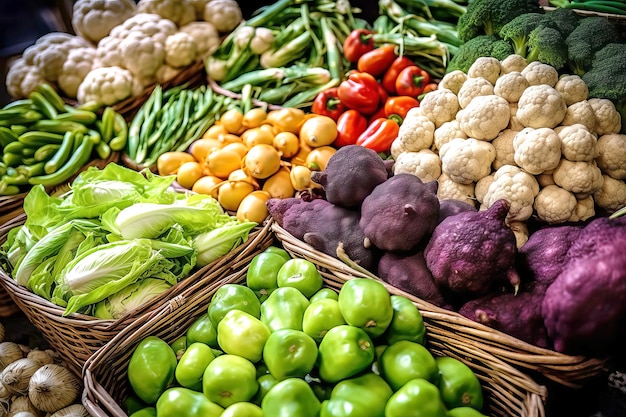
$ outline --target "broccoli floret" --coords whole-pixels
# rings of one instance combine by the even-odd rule
[[[561,33],[556,29],[548,26],[541,25],[530,32],[528,39],[528,52],[526,56],[527,62],[540,61],[553,67],[558,70],[564,66],[567,60],[567,48],[565,44],[565,40]]]
[[[566,37],[577,27],[580,22],[581,17],[571,8],[564,8],[558,7],[549,13],[544,14],[546,20],[543,24],[552,23],[548,26],[554,27],[559,30],[564,37]]]
[[[453,56],[446,68],[446,72],[450,72],[456,70],[461,70],[466,73],[477,58],[484,56],[493,57],[502,60],[513,53],[513,48],[511,44],[493,35],[480,35],[473,38],[461,45]]]
[[[502,27],[499,33],[501,38],[512,43],[515,53],[526,58],[528,39],[531,31],[543,24],[546,19],[546,15],[542,13],[525,13],[516,17]]]
[[[622,115],[623,120],[626,120],[626,43],[610,43],[605,46],[594,54],[593,60],[590,68],[582,77],[589,89],[589,98],[606,98],[611,100]]]
[[[481,35],[497,35],[502,27],[518,15],[531,12],[539,13],[543,12],[538,0],[471,0],[468,5],[466,13],[460,16],[457,25],[458,34],[461,41],[466,42],[475,37]]]
[[[596,16],[589,16],[581,19],[579,24],[576,27],[565,39],[568,55],[567,60],[567,64],[574,74],[583,75],[590,68],[594,58],[594,54],[607,44],[612,43],[620,43],[620,33],[615,25],[604,17]]]

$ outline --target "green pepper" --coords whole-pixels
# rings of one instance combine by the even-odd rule
[[[334,289],[330,288],[322,288],[310,297],[309,301],[312,303],[321,299],[326,299],[328,298],[336,300],[338,299],[338,294]]]
[[[309,385],[305,380],[298,378],[289,378],[279,382],[270,389],[263,398],[261,407],[265,416],[272,417],[318,417],[320,410],[320,402]]]
[[[383,334],[391,322],[393,315],[393,310],[391,302],[391,297],[389,293],[382,283],[368,278],[354,278],[347,281],[340,290],[338,298],[339,305],[343,316],[346,322],[350,325],[362,328],[373,338],[377,337]]]
[[[236,284],[224,284],[214,294],[208,307],[208,314],[213,325],[217,326],[226,313],[231,310],[236,309],[244,311],[257,318],[260,318],[260,301],[252,289],[244,285]]]
[[[387,401],[393,393],[390,387],[382,377],[373,373],[369,372],[362,375],[341,381],[334,386],[329,400],[322,402],[322,405],[320,417],[385,417],[385,406]]]
[[[122,404],[123,408],[129,416],[133,413],[142,409],[148,407],[143,401],[132,392],[123,400]]]
[[[267,374],[261,375],[257,377],[257,381],[259,386],[259,388],[257,392],[251,401],[258,405],[261,405],[262,400],[269,390],[275,385],[279,382],[275,377],[268,373]]]
[[[396,391],[392,395],[387,402],[385,410],[385,417],[448,417],[445,406],[441,400],[437,386],[422,378],[415,378],[410,380]]]
[[[215,357],[210,347],[204,343],[196,342],[190,345],[185,351],[178,362],[175,371],[175,378],[181,386],[198,391],[202,390],[202,379],[204,371],[209,364]]]
[[[447,408],[451,408],[467,406],[477,410],[481,410],[483,406],[483,394],[481,385],[479,380],[470,367],[459,360],[451,357],[443,356],[435,359],[438,368],[439,378],[438,387],[441,393],[442,399]]]
[[[138,397],[149,405],[155,403],[159,397],[174,380],[175,369],[177,364],[176,355],[170,346],[163,340],[155,336],[148,336],[141,341],[132,353],[129,363],[127,373],[130,384],[133,390]]]
[[[254,364],[248,360],[238,355],[225,354],[217,357],[208,365],[204,372],[202,380],[202,391],[208,399],[223,407],[227,407],[237,402],[251,400],[259,388],[256,376],[256,370]]]
[[[448,410],[448,417],[487,417],[487,416],[474,408],[467,406],[463,406],[459,407],[456,407]]]
[[[407,340],[418,343],[423,344],[425,335],[425,327],[422,315],[412,301],[403,296],[397,295],[391,295],[391,302],[393,310],[392,320],[385,334],[387,344],[392,344],[400,340]]]
[[[284,258],[285,261],[290,260],[291,256],[288,251],[283,248],[277,246],[271,245],[270,246],[266,248],[263,252],[264,253],[272,253],[277,254]]]
[[[217,337],[219,346],[225,353],[238,355],[243,357],[254,363],[258,362],[262,356],[264,346],[271,333],[269,328],[257,318],[244,311],[238,310],[230,310],[219,323],[217,327]]]
[[[436,384],[439,379],[437,365],[435,359],[429,351],[422,345],[418,343],[405,340],[401,340],[387,347],[381,355],[378,365],[382,376],[395,391],[411,379],[418,378],[422,378],[427,380]]]
[[[186,335],[183,335],[178,338],[171,343],[170,346],[175,353],[179,360],[182,355],[187,347],[187,339]]]
[[[156,408],[154,407],[146,407],[141,409],[140,409],[129,415],[129,417],[156,417]]]
[[[311,303],[304,312],[302,323],[302,330],[319,343],[327,332],[332,328],[339,325],[346,324],[340,310],[338,301],[330,297],[325,299],[319,299]]]
[[[303,378],[313,370],[316,362],[318,350],[316,342],[308,335],[300,330],[288,329],[281,329],[272,332],[268,339],[263,350],[263,359],[269,371],[276,379],[281,380],[292,377],[298,377]]]
[[[374,345],[368,334],[362,329],[358,327],[347,325],[341,325],[331,328],[326,334],[319,345],[318,352],[318,366],[320,378],[325,382],[334,383],[354,376],[371,366],[375,356]]]
[[[291,287],[281,287],[272,292],[266,300],[261,305],[261,312],[260,319],[272,332],[281,329],[289,329],[302,330],[302,325],[304,313],[309,305],[309,301],[298,289]]]
[[[263,410],[257,405],[253,403],[249,402],[239,402],[231,405],[226,408],[220,417],[263,417]]]
[[[211,401],[200,392],[194,391],[187,388],[179,387],[175,387],[167,390],[160,396],[156,404],[156,409],[158,417],[219,417],[223,412],[223,407]]]
[[[270,251],[265,251],[258,254],[252,259],[246,272],[246,285],[255,292],[262,302],[278,287],[277,280],[278,272],[286,261],[284,257],[278,253]]]
[[[301,291],[304,296],[309,298],[323,287],[323,279],[317,268],[316,264],[303,258],[292,258],[286,262],[280,269],[277,276],[277,281],[278,287],[294,287]]]
[[[204,313],[193,322],[192,323],[187,330],[186,335],[187,341],[186,339],[187,346],[197,342],[200,342],[212,347],[217,347],[217,332],[216,327],[211,320],[208,313]]]

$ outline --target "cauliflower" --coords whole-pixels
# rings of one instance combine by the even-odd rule
[[[6,88],[10,96],[16,99],[26,98],[36,89],[38,84],[43,83],[52,84],[44,78],[39,68],[33,65],[28,65],[24,58],[17,58],[9,64],[6,79]]]
[[[496,95],[488,95],[484,96],[477,96],[463,109],[458,112],[456,117],[460,124],[461,129],[465,132],[468,137],[480,140],[492,140],[504,129],[509,125],[510,117],[510,110],[509,103],[501,97]]]
[[[560,93],[564,100],[567,106],[586,100],[588,97],[588,89],[587,85],[579,75],[563,75],[558,80],[554,87],[556,91]]]
[[[197,55],[197,46],[193,37],[185,32],[177,32],[166,39],[164,51],[164,60],[167,65],[177,68],[185,67],[196,61]]]
[[[620,113],[616,110],[615,106],[611,100],[600,98],[590,98],[588,101],[592,108],[596,117],[596,124],[594,127],[594,131],[600,136],[611,133],[618,133],[621,129],[621,118]]]
[[[514,157],[515,151],[513,144],[513,141],[518,131],[507,128],[500,132],[500,134],[491,142],[495,149],[496,155],[492,165],[493,169],[496,170],[505,165],[514,165],[515,161]]]
[[[605,210],[610,213],[612,213],[626,206],[626,182],[616,179],[604,174],[603,179],[602,186],[593,193],[593,198],[597,206]]]
[[[460,108],[465,108],[471,101],[475,97],[479,96],[494,95],[494,85],[486,79],[481,77],[476,77],[474,78],[468,78],[461,87],[457,95]]]
[[[95,44],[108,35],[112,28],[122,23],[136,13],[137,7],[135,1],[131,0],[75,0],[72,12],[72,26],[76,34]]]
[[[447,89],[451,91],[455,94],[457,94],[464,83],[467,79],[467,74],[461,70],[454,70],[444,75],[438,85],[438,89]]]
[[[577,199],[577,204],[572,215],[568,221],[571,222],[578,222],[587,220],[595,215],[595,204],[593,196],[591,195],[581,199]],[[604,180],[603,182],[603,188],[604,186]]]
[[[475,207],[474,183],[463,184],[453,181],[447,174],[442,174],[438,179],[438,183],[437,196],[439,200],[452,199],[462,201]]]
[[[121,55],[124,63],[124,67],[131,71],[134,75],[140,78],[149,78],[155,76],[156,72],[160,66],[164,64],[165,54],[165,49],[163,44],[159,42],[155,42],[154,39],[140,32],[133,32],[126,37],[120,44]]]
[[[186,0],[140,0],[137,4],[137,11],[140,13],[156,14],[175,23],[179,27],[196,20],[196,10],[193,4]]]
[[[184,69],[182,68],[178,68],[170,66],[171,65],[164,64],[156,71],[155,76],[156,82],[162,84],[174,78],[180,74]],[[145,82],[141,82],[142,85],[147,85],[143,83]]]
[[[483,56],[476,59],[469,68],[467,74],[469,78],[481,77],[487,79],[493,86],[500,75],[501,67],[500,61],[496,58]]]
[[[530,85],[522,94],[518,102],[518,107],[516,115],[519,122],[525,127],[540,128],[544,127],[553,128],[560,124],[565,115],[567,107],[561,95],[551,86],[544,84],[538,85]]]
[[[120,38],[111,36],[106,36],[99,41],[96,50],[96,58],[101,65],[109,67],[116,66],[123,66],[123,61],[120,49],[120,44],[124,38]]]
[[[444,89],[437,89],[426,94],[420,103],[420,108],[424,115],[434,123],[435,127],[439,127],[445,122],[453,120],[459,109],[459,105],[457,95],[450,90]]]
[[[411,174],[416,176],[424,182],[430,182],[438,179],[441,174],[441,161],[438,155],[429,149],[422,149],[421,151],[415,152],[408,151],[400,153],[395,160],[393,167],[394,174],[405,173]]]
[[[531,86],[536,85],[547,85],[551,87],[554,87],[558,81],[559,77],[558,71],[550,65],[537,61],[533,61],[526,66],[521,72]]]
[[[135,78],[131,72],[126,69],[119,67],[101,67],[95,69],[88,73],[83,81],[78,87],[77,98],[80,103],[93,103],[105,106],[112,105],[130,97],[138,96],[142,91],[142,86]]]
[[[567,126],[560,126],[554,129],[561,140],[561,152],[564,157],[571,161],[590,161],[596,158],[597,154],[597,138],[588,128],[581,124],[574,124]]]
[[[476,182],[474,186],[474,191],[477,202],[482,204],[485,196],[487,193],[489,187],[494,180],[494,173],[489,175],[482,178]]]
[[[167,37],[177,32],[178,28],[174,22],[168,19],[162,18],[159,14],[141,13],[137,13],[122,23],[111,30],[110,36],[122,39],[127,39],[131,34],[142,34],[156,42],[164,44]]]
[[[443,123],[443,124],[434,130],[434,136],[433,145],[436,150],[440,149],[446,143],[453,139],[458,138],[466,139],[467,135],[461,130],[459,122],[456,119],[451,121]]]
[[[611,133],[600,136],[597,140],[597,156],[596,161],[598,166],[603,172],[605,174],[615,179],[626,179],[626,134]]]
[[[194,40],[196,44],[197,54],[199,58],[204,58],[211,55],[217,49],[220,44],[220,37],[218,32],[214,25],[205,21],[195,21],[182,26],[178,31],[189,34]]]
[[[549,185],[553,185],[555,184],[553,176],[553,171],[555,170],[549,170],[551,171],[547,171],[535,176],[536,179],[540,186],[541,187],[545,187]]]
[[[524,128],[516,134],[513,140],[514,154],[515,163],[529,173],[535,175],[554,169],[558,164],[561,158],[561,139],[553,129],[549,128]]]
[[[91,47],[87,48],[79,48],[71,50],[68,55],[57,81],[60,88],[67,97],[75,99],[77,93],[78,87],[85,77],[94,67],[98,66],[96,48]]]
[[[518,71],[513,71],[499,77],[496,81],[493,90],[493,94],[500,96],[510,103],[514,103],[518,101],[524,91],[529,85],[525,77]]]
[[[203,19],[213,24],[220,33],[227,33],[233,31],[240,23],[243,19],[241,10],[236,0],[212,0],[207,3],[203,12]]]
[[[554,171],[553,176],[555,183],[561,187],[573,193],[579,194],[588,195],[593,193],[602,187],[602,173],[595,162],[575,161],[570,161],[566,159],[561,159]]]
[[[410,109],[399,129],[398,135],[394,142],[398,141],[402,143],[402,148],[407,151],[412,151],[416,152],[425,149],[429,149],[433,142],[433,137],[435,128],[435,124],[426,116],[422,112],[420,107]]]
[[[577,201],[574,194],[556,185],[549,185],[541,189],[535,198],[533,206],[539,218],[540,219],[550,224],[555,224],[567,222],[572,216],[577,205]]]
[[[509,103],[510,113],[510,119],[509,124],[507,127],[512,130],[518,131],[522,130],[525,126],[520,123],[517,117],[518,104],[516,103]]]
[[[501,75],[509,73],[515,71],[520,72],[528,65],[525,58],[520,55],[516,54],[511,54],[504,59],[500,62],[501,66]]]
[[[567,107],[566,113],[564,118],[560,124],[564,125],[583,124],[589,131],[594,131],[597,122],[595,113],[592,107],[586,99],[572,104]]]
[[[36,42],[24,50],[24,56],[27,63],[35,65],[39,70],[45,79],[52,82],[56,82],[70,51],[77,48],[92,47],[90,43],[81,37],[61,32],[50,32],[38,38]]]
[[[441,148],[439,153],[442,164],[442,172],[449,176],[454,181],[463,184],[469,184],[480,179],[485,176],[489,175],[491,171],[491,165],[495,158],[495,147],[489,142],[483,141],[472,138],[465,139],[457,138],[447,143]]]
[[[519,167],[511,165],[505,165],[500,168],[494,173],[493,180],[489,186],[482,200],[481,209],[489,208],[494,202],[500,199],[505,199],[510,202],[511,206],[507,217],[507,221],[524,221],[529,219],[533,213],[533,207],[534,199],[539,191],[539,186],[534,176],[524,171]]]
[[[407,151],[404,146],[404,143],[400,140],[394,140],[391,145],[390,148],[390,154],[393,160],[396,160],[400,153]]]

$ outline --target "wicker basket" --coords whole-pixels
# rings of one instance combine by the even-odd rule
[[[0,269],[0,284],[9,294],[15,303],[19,307],[52,347],[67,358],[68,363],[74,372],[80,375],[84,363],[92,354],[132,323],[143,323],[157,313],[159,308],[189,288],[203,287],[230,274],[248,262],[258,253],[270,245],[274,240],[271,231],[271,219],[252,230],[247,241],[214,262],[199,269],[192,274],[139,308],[116,320],[105,320],[82,314],[73,314],[63,317],[64,309],[33,293],[25,287],[19,285],[4,271]],[[26,215],[22,215],[21,220],[15,220],[13,224],[23,224]],[[188,299],[194,298],[194,292],[190,292]]]
[[[579,356],[570,356],[548,349],[538,347],[469,319],[458,313],[438,307],[420,299],[414,299],[429,326],[430,334],[437,334],[449,340],[455,339],[457,343],[473,347],[490,354],[515,367],[536,372],[558,383],[571,388],[579,388],[588,380],[606,371],[604,360]],[[367,277],[379,280],[374,274],[354,269],[338,259],[316,250],[304,242],[296,238],[274,222],[272,228],[277,238],[290,253],[307,259],[329,270],[339,279],[344,281],[354,277]],[[394,287],[384,282],[389,289]]]
[[[127,415],[120,405],[130,392],[126,371],[133,350],[142,339],[149,335],[156,335],[170,343],[183,334],[194,320],[206,311],[206,307],[215,291],[225,283],[245,284],[247,265],[219,282],[199,289],[192,303],[184,298],[192,292],[183,293],[159,311],[147,322],[130,326],[108,343],[87,361],[83,370],[84,386],[83,403],[93,417],[126,417]],[[485,396],[485,405],[489,415],[507,417],[517,416],[530,417],[543,417],[546,389],[518,370],[479,348],[467,344],[459,343],[453,338],[444,337],[431,331],[427,335],[427,346],[435,356],[444,355],[454,357],[469,365],[482,382]],[[320,267],[326,287],[340,289],[344,281]],[[390,293],[399,293],[396,289],[391,288]]]

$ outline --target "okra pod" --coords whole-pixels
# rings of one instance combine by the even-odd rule
[[[59,169],[54,173],[46,175],[31,177],[28,182],[32,185],[41,184],[45,186],[56,186],[66,181],[79,171],[78,170],[90,160],[94,144],[87,135],[85,136],[77,150],[73,153],[68,161]]]
[[[46,163],[44,167],[45,174],[51,174],[58,170],[69,158],[74,146],[75,136],[76,133],[72,131],[67,131],[64,136],[61,144],[55,153]]]

